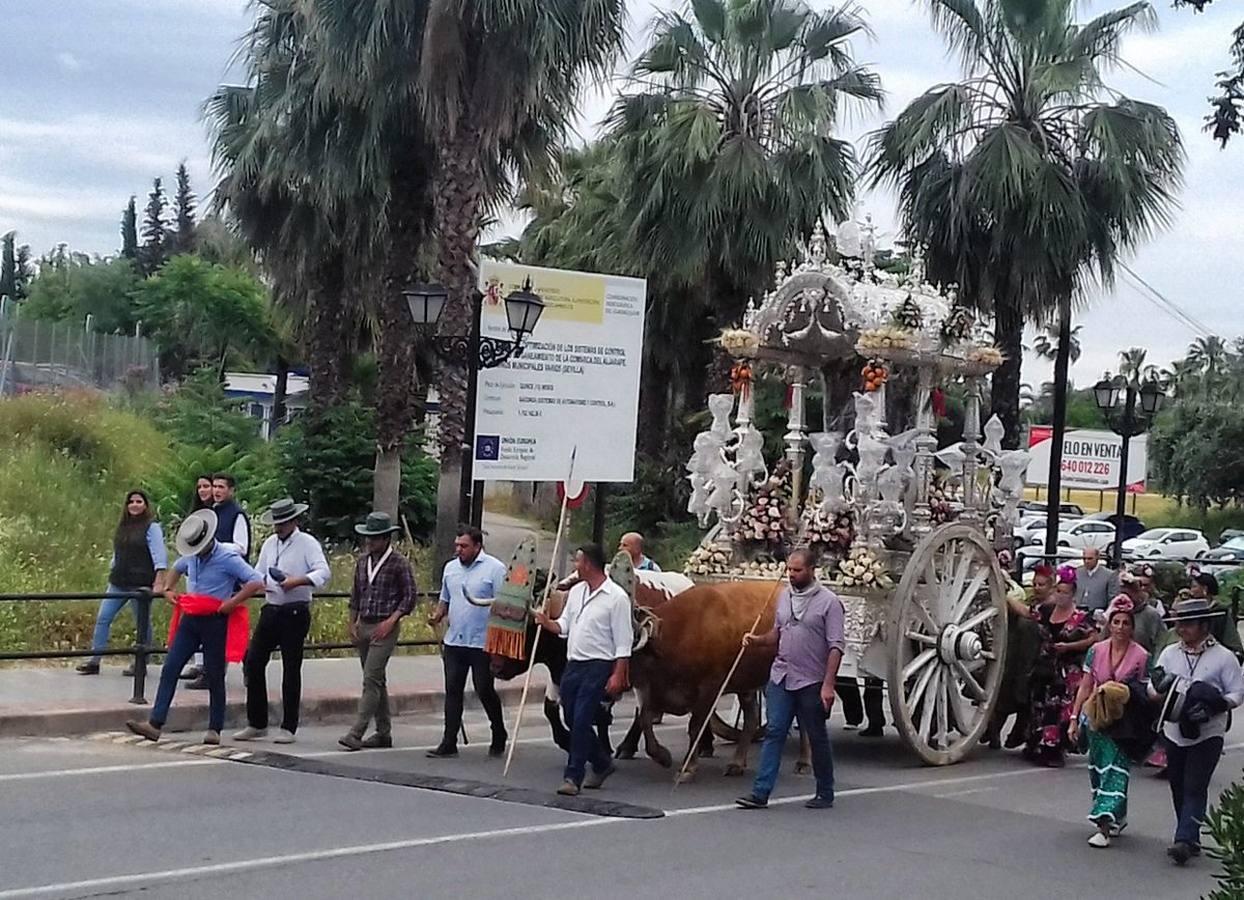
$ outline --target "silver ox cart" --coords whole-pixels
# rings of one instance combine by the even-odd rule
[[[979,742],[999,696],[1007,641],[1007,582],[994,549],[1009,546],[1029,454],[1002,450],[1002,425],[995,419],[980,427],[982,379],[1002,361],[998,351],[980,337],[973,315],[957,305],[955,296],[923,282],[918,259],[911,275],[895,276],[875,270],[870,226],[848,224],[839,229],[837,248],[857,254],[830,262],[826,236],[818,229],[791,271],[779,264],[775,289],[748,310],[742,327],[722,332],[720,343],[734,360],[733,392],[709,396],[713,425],[697,437],[687,469],[692,491],[689,507],[708,533],[686,564],[685,572],[699,582],[780,576],[779,547],[810,546],[820,555],[819,575],[844,600],[848,648],[840,674],[881,678],[887,685],[893,719],[904,741],[928,764],[956,763]],[[763,371],[785,379],[789,411],[779,460],[765,460],[765,438],[753,424],[753,377]],[[963,403],[962,440],[939,449],[936,435],[944,391]],[[810,433],[805,418],[809,390],[820,387],[822,428]],[[911,427],[895,434],[887,424],[887,406],[897,410]],[[863,382],[854,395],[839,390],[849,377]]]

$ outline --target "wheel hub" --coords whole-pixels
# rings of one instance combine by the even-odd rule
[[[983,654],[983,644],[980,638],[974,631],[962,629],[955,625],[948,625],[942,631],[938,640],[938,652],[942,661],[948,665],[957,660],[968,662],[980,659]]]

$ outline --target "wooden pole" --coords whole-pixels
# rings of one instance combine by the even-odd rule
[[[553,568],[559,557],[563,535],[566,527],[570,489],[577,452],[577,445],[572,451],[569,470],[560,511],[559,522],[547,576],[544,594],[539,607],[540,611],[544,610],[556,582],[553,577]],[[530,661],[525,677],[511,737],[502,776],[507,778],[518,741],[524,711],[527,700],[537,650],[543,627],[537,625],[529,655]]]
[[[706,715],[698,733],[690,746],[682,766],[676,776],[673,789],[676,790],[693,757],[697,753],[700,742],[711,721],[713,713],[725,690],[733,676],[746,650],[746,645],[742,644]],[[783,587],[783,583],[780,579],[774,586],[764,605],[760,609],[748,633],[753,635],[762,618],[770,605]]]

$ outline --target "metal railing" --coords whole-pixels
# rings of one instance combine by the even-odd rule
[[[137,643],[127,648],[20,651],[0,651],[0,662],[31,660],[89,658],[108,656],[133,656],[133,692],[129,702],[136,705],[145,705],[146,671],[149,658],[167,653],[167,646],[149,646],[143,642],[143,636],[151,627],[151,604],[154,599],[165,595],[147,590],[109,592],[20,593],[0,594],[0,602],[38,602],[93,601],[109,599],[134,600]],[[350,642],[322,642],[304,644],[304,652],[310,653],[354,649],[356,645]],[[440,640],[408,639],[395,642],[398,647],[440,647]],[[315,601],[349,599],[349,592],[324,592],[315,594]],[[416,591],[416,600],[439,597],[436,591]]]

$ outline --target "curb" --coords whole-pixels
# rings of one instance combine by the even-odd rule
[[[131,704],[122,702],[108,707],[70,708],[44,710],[0,711],[0,738],[25,737],[75,736],[117,730],[128,719],[143,718],[152,706]],[[301,723],[329,723],[353,718],[357,709],[358,693],[320,693],[303,696],[301,707]],[[165,727],[169,732],[202,728],[209,714],[205,691],[201,702],[197,692],[179,691]],[[397,716],[415,713],[441,712],[444,702],[444,690],[439,688],[390,692],[389,699],[392,715]],[[230,699],[226,706],[226,729],[245,725],[245,699]],[[517,704],[521,696],[522,684],[497,684],[497,691],[504,705]],[[533,678],[529,700],[543,696],[544,682]],[[279,723],[281,711],[279,700],[270,704],[270,717]],[[466,708],[479,708],[478,698],[469,690],[465,697]],[[196,696],[193,702],[180,702],[188,692]]]

